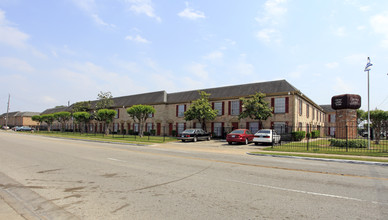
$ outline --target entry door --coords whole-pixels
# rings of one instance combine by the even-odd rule
[[[232,130],[238,129],[238,122],[232,122]]]

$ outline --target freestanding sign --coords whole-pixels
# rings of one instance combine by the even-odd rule
[[[359,95],[351,94],[345,94],[343,95],[339,95],[332,97],[332,101],[331,104],[332,108],[336,110],[341,109],[359,109],[361,106],[361,98]]]
[[[352,139],[357,137],[357,114],[356,109],[359,109],[361,106],[361,99],[360,95],[350,94],[341,95],[333,96],[331,102],[331,107],[336,110],[336,123],[335,138],[348,139],[348,138]]]

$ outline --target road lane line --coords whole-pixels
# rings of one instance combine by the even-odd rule
[[[322,193],[312,192],[300,190],[291,189],[280,187],[273,186],[260,184],[254,183],[245,182],[237,180],[228,179],[224,179],[225,181],[238,183],[255,186],[272,189],[278,190],[291,192],[300,193],[311,195],[327,197],[340,199],[349,200],[360,202],[370,202],[374,204],[384,205],[388,205],[388,203],[384,203],[375,201],[371,201],[355,198],[343,196],[336,195],[330,194],[326,194]]]
[[[128,162],[126,161],[113,158],[106,158],[109,160],[121,162]]]

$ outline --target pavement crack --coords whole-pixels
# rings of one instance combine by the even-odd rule
[[[137,189],[131,190],[134,192],[143,190],[157,187],[170,184],[173,183],[178,182],[191,177],[200,173],[203,172],[211,167],[213,163],[211,163],[211,164],[203,169],[189,175],[181,178],[166,182],[145,187]]]

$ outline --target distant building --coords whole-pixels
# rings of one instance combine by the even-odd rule
[[[324,111],[326,115],[327,120],[325,120],[326,134],[324,135],[331,136],[335,137],[336,125],[336,110],[332,109],[331,105],[321,105],[321,106]]]
[[[8,123],[7,125],[11,128],[17,126],[26,126],[35,127],[38,125],[37,122],[31,120],[32,116],[41,114],[38,112],[23,112],[17,111],[15,112],[9,112],[8,115]],[[4,125],[3,126],[7,123],[6,122],[7,113],[3,113],[5,114],[0,115],[0,125]]]

